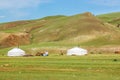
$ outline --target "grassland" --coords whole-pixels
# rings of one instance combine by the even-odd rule
[[[1,48],[0,51],[0,80],[120,80],[120,55],[112,54],[98,54],[100,50],[97,53],[93,54],[89,54],[85,56],[60,56],[58,51],[63,50],[65,50],[72,47],[79,46],[83,48],[91,48],[91,47],[96,51],[94,48],[104,48],[104,46],[107,46],[109,50],[109,48],[118,48],[120,44],[120,39],[119,35],[120,33],[120,29],[116,27],[120,20],[118,16],[120,15],[120,13],[114,13],[95,16],[90,13],[86,13],[70,16],[64,16],[60,15],[56,16],[51,16],[40,19],[35,20],[21,21],[12,22],[4,23],[0,24],[0,34],[2,38],[0,38],[0,41],[2,41],[4,37],[8,35],[9,33],[13,33],[17,34],[19,32],[23,33],[26,32],[30,34],[31,36],[31,43],[27,45],[20,45],[20,48],[26,51],[27,54],[31,54],[36,55],[34,54],[38,51],[44,50],[48,50],[50,54],[50,56],[44,57],[7,57],[6,55],[9,50],[17,46],[15,44],[13,47],[5,48]]]
[[[67,56],[51,55],[47,57],[12,57],[0,56],[0,80],[120,80],[120,55],[112,54],[107,55],[105,54],[88,54],[90,55],[82,56]]]
[[[108,22],[112,24],[116,25],[120,23],[120,12],[113,12],[115,13],[111,13],[99,15],[97,17],[104,21],[104,22]]]

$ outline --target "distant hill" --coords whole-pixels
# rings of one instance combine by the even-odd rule
[[[3,23],[0,24],[0,36],[2,36],[2,38],[0,40],[0,47],[2,48],[6,47],[15,46],[19,44],[21,45],[25,44],[29,44],[28,46],[35,44],[36,46],[42,43],[44,43],[47,45],[55,45],[53,44],[48,44],[52,42],[57,44],[60,45],[66,46],[73,45],[77,45],[90,46],[94,46],[113,45],[119,45],[120,39],[120,35],[119,37],[120,31],[120,29],[115,26],[120,22],[119,18],[120,12],[101,15],[95,16],[91,13],[90,12],[86,12],[84,13],[83,13],[71,16],[65,16],[61,15],[55,16],[51,16],[45,17],[41,19],[32,20],[20,21],[13,22]],[[21,34],[22,35],[17,35],[17,34]],[[10,37],[12,34],[12,38]],[[7,37],[4,37],[5,36]]]
[[[119,23],[120,25],[120,12],[113,12],[115,13],[111,13],[99,15],[97,17],[104,21],[105,22],[107,22],[117,26]]]

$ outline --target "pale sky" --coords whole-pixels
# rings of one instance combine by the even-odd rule
[[[95,15],[107,13],[116,12],[120,12],[120,0],[0,0],[0,23],[5,22],[7,22],[19,20],[23,20],[38,19],[46,16],[61,15],[68,15],[66,16],[78,14],[85,12],[90,12],[94,14]]]

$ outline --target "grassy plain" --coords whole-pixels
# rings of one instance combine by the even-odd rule
[[[12,57],[0,56],[0,80],[120,80],[120,55],[112,54],[91,54],[84,56],[62,56],[53,54],[47,57]]]

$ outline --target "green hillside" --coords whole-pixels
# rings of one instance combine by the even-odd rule
[[[106,14],[98,15],[97,17],[103,20],[104,21],[115,25],[120,24],[120,12],[115,12],[113,13]]]
[[[116,13],[101,15],[97,16],[97,17],[90,13],[91,12],[88,12],[84,13],[71,16],[65,16],[61,15],[44,17],[44,18],[34,20],[18,21],[14,22],[2,23],[0,25],[0,36],[3,38],[0,38],[0,48],[15,46],[19,45],[26,50],[26,51],[31,52],[31,49],[34,48],[37,50],[42,49],[48,49],[52,51],[56,51],[58,49],[62,48],[64,49],[69,48],[75,46],[81,46],[89,48],[90,47],[96,47],[109,46],[120,45],[120,38],[119,33],[120,35],[120,29],[113,25],[118,23],[118,21],[110,22],[111,21],[114,19],[116,19],[120,14],[120,13]],[[4,53],[7,49],[3,50],[0,50],[0,52],[2,52]],[[16,34],[20,34],[19,36]],[[26,43],[25,44],[25,45],[22,44]],[[7,45],[6,43],[7,40]],[[5,36],[7,37],[4,37]]]

